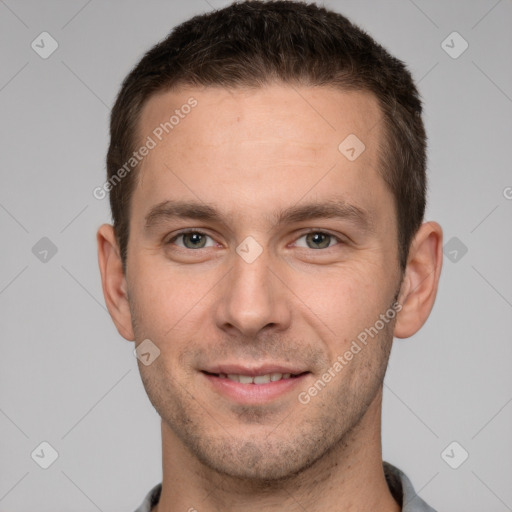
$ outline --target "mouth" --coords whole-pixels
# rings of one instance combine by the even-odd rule
[[[209,384],[211,390],[225,399],[246,405],[263,404],[289,394],[294,390],[298,393],[297,388],[302,385],[311,372],[293,368],[274,367],[270,368],[256,368],[228,367],[224,366],[219,368],[204,370],[200,372]]]
[[[204,373],[221,379],[228,379],[234,382],[238,382],[242,384],[249,384],[262,385],[283,380],[298,378],[308,372],[303,372],[296,374],[275,372],[251,376],[252,375],[239,374],[211,373],[204,371]]]

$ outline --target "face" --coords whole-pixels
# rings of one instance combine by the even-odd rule
[[[304,470],[361,428],[378,401],[393,335],[393,315],[389,314],[400,286],[396,222],[393,197],[379,173],[378,148],[383,136],[377,100],[364,92],[342,92],[328,88],[293,88],[282,84],[251,90],[226,91],[220,88],[189,89],[159,94],[147,101],[140,123],[140,141],[151,138],[157,143],[143,161],[131,206],[126,283],[135,342],[151,339],[161,353],[149,366],[139,363],[142,379],[151,401],[162,418],[169,442],[183,446],[200,464],[224,474],[244,478],[276,480]],[[182,114],[168,134],[157,130],[178,109]],[[197,104],[192,108],[181,108],[193,97]],[[363,344],[365,328],[372,333]]]

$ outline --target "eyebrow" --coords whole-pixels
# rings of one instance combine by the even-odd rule
[[[275,212],[269,219],[272,225],[292,224],[315,219],[330,218],[347,220],[355,224],[362,230],[368,232],[374,232],[374,224],[373,217],[368,210],[341,200],[327,200],[326,202],[295,205]],[[166,200],[152,207],[145,218],[145,229],[148,230],[162,223],[173,219],[180,218],[214,222],[221,224],[227,224],[223,215],[216,209],[208,204],[190,201],[172,200]]]

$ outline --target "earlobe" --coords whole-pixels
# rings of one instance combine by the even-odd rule
[[[395,325],[394,336],[398,338],[407,338],[416,333],[426,321],[431,311],[435,301],[443,260],[442,245],[443,235],[441,226],[437,223],[429,221],[420,226],[411,245],[406,269],[399,296],[399,301],[402,306]]]
[[[118,331],[126,340],[130,341],[134,340],[127,290],[127,285],[119,250],[113,227],[108,224],[104,224],[97,231],[98,259],[101,276],[103,293],[108,310]]]

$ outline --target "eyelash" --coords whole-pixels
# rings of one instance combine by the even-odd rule
[[[172,245],[174,241],[183,236],[187,234],[197,234],[211,238],[213,241],[213,237],[201,231],[194,229],[187,229],[189,230],[182,231],[175,235],[170,239],[165,242],[165,245]],[[302,233],[296,240],[296,241],[305,236],[312,233],[317,234],[321,234],[326,235],[336,240],[339,244],[344,244],[345,242],[337,236],[327,231],[319,230],[315,229],[311,229]],[[195,249],[191,249],[184,247],[177,246],[181,249],[189,251],[197,251],[204,248]],[[322,249],[316,249],[306,248],[316,251],[329,249],[334,246],[329,246]]]

